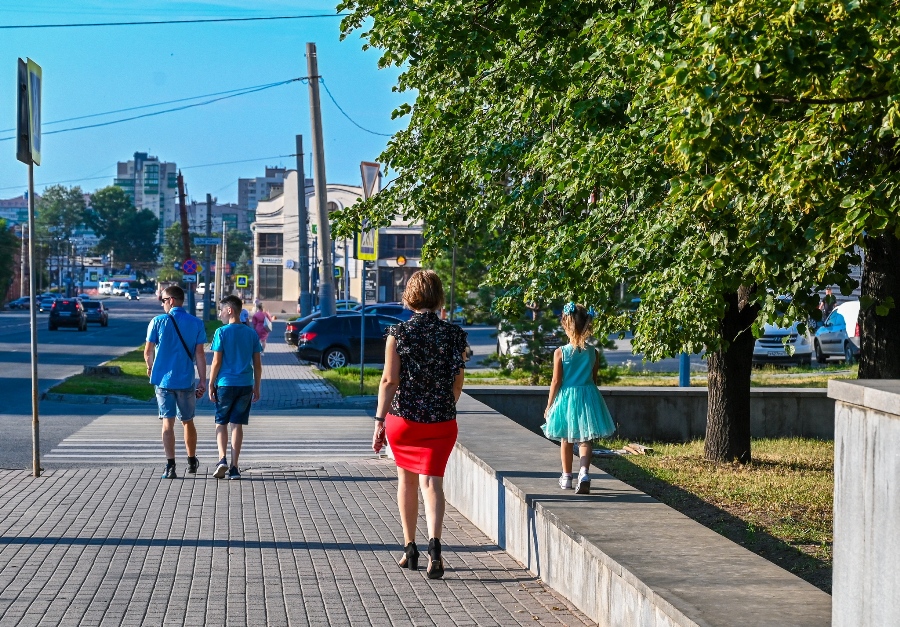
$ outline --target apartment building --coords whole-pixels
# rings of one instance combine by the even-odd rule
[[[131,161],[117,163],[117,176],[113,184],[123,189],[138,209],[147,209],[154,213],[160,221],[160,229],[157,237],[159,243],[164,242],[164,230],[180,218],[177,207],[177,165],[173,162],[162,162],[156,157],[137,151]]]

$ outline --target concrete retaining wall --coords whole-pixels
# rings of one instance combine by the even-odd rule
[[[592,494],[582,496],[558,489],[559,447],[464,394],[458,405],[459,437],[445,475],[445,491],[449,502],[538,577],[565,596],[600,625],[644,627],[697,626],[818,626],[830,624],[830,597],[813,586],[633,488],[592,467]]]
[[[835,400],[835,493],[834,504],[833,625],[840,627],[900,626],[900,491],[897,486],[900,475],[900,381],[861,381],[829,382],[828,394]]]
[[[617,425],[617,431],[620,436],[632,439],[675,441],[688,441],[706,436],[707,388],[643,387],[600,387],[601,392]],[[834,438],[834,401],[828,397],[825,388],[751,388],[751,432],[754,437],[805,437],[829,439]],[[549,386],[467,386],[464,391],[469,395],[539,435],[549,391]]]

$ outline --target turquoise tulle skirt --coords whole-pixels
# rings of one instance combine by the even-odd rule
[[[560,389],[546,416],[546,422],[542,427],[546,437],[555,440],[565,439],[570,442],[582,442],[601,437],[609,436],[614,433],[615,427],[610,413],[596,386],[592,385],[583,386],[565,386]]]

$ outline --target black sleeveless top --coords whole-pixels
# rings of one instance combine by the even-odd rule
[[[415,314],[408,321],[389,327],[386,334],[394,336],[400,360],[400,382],[391,406],[391,413],[411,421],[423,423],[435,423],[456,419],[456,408],[453,393],[453,381],[465,364],[463,354],[467,347],[467,333],[458,326],[442,320],[433,312]]]

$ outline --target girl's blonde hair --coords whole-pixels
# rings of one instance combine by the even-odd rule
[[[564,308],[561,321],[563,329],[571,342],[577,349],[584,350],[586,340],[592,336],[592,326],[593,318],[584,306],[579,304],[569,303]]]

